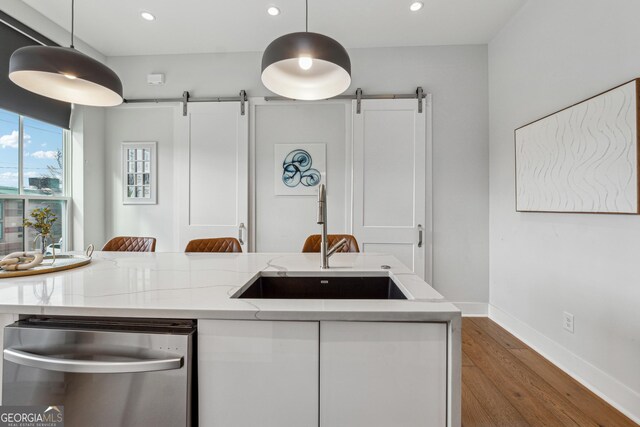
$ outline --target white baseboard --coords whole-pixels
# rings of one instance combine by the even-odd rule
[[[488,303],[472,302],[451,302],[456,306],[462,311],[462,317],[488,317]]]
[[[640,424],[640,394],[636,392],[601,370],[571,352],[567,349],[511,315],[492,305],[488,305],[489,318],[521,340],[583,385],[638,424]]]

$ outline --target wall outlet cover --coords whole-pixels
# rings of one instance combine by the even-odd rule
[[[569,332],[574,334],[574,317],[571,313],[565,312],[563,312],[563,328]]]
[[[165,75],[161,73],[153,73],[147,75],[147,83],[150,85],[161,85],[165,83]]]

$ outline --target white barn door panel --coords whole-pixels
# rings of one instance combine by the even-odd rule
[[[189,240],[200,238],[219,237],[235,237],[240,239],[245,253],[248,247],[248,148],[249,144],[248,131],[248,114],[241,115],[239,102],[218,103],[189,103],[187,116],[177,118],[182,122],[179,131],[182,135],[180,145],[176,147],[177,159],[177,183],[179,207],[178,224],[179,245],[184,248]]]
[[[353,107],[353,232],[359,242],[363,252],[389,253],[395,256],[421,278],[425,278],[425,250],[431,227],[426,222],[426,127],[427,108],[418,111],[418,100],[401,99],[397,100],[361,100],[361,113],[357,115],[355,100]]]

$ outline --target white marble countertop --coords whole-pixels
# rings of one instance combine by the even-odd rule
[[[319,254],[272,254],[254,253],[244,254],[95,252],[91,264],[77,269],[43,275],[0,279],[0,313],[24,314],[215,319],[324,320],[438,321],[447,321],[460,316],[460,311],[430,286],[412,273],[395,258],[388,255],[337,253],[330,260],[331,270],[321,270],[319,266]],[[238,299],[230,297],[243,286],[256,278],[262,271],[266,274],[301,275],[308,273],[312,275],[390,275],[407,296],[409,300],[314,300],[280,299]],[[391,266],[390,270],[381,269],[382,264]]]

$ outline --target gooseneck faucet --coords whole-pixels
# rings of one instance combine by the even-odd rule
[[[318,201],[317,224],[322,224],[321,243],[320,251],[321,255],[321,269],[329,269],[329,259],[334,253],[342,248],[348,241],[344,238],[342,239],[330,248],[328,248],[327,229],[327,213],[326,190],[325,184],[320,184],[318,190]]]

